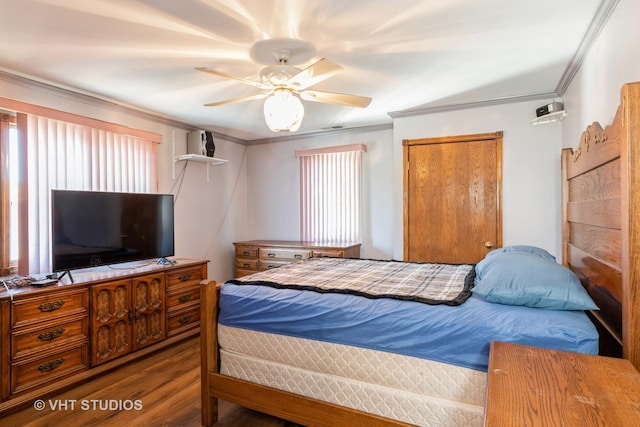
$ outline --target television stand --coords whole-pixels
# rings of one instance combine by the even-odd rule
[[[165,265],[171,265],[171,266],[175,265],[175,261],[170,260],[164,257],[160,258],[159,258],[156,263],[158,264]]]
[[[169,348],[182,339],[200,334],[200,282],[208,277],[207,260],[178,259],[174,266],[157,264],[151,258],[151,263],[126,269],[116,270],[97,268],[84,271],[73,270],[74,284],[68,284],[69,279],[64,277],[62,284],[45,287],[22,286],[0,294],[0,425],[5,414],[22,406],[33,405],[34,401],[83,383],[110,370],[163,348]]]

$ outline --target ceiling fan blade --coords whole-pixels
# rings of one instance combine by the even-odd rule
[[[372,99],[368,97],[336,93],[326,92],[307,90],[300,93],[301,98],[308,101],[322,102],[325,103],[336,104],[353,107],[362,108],[366,108],[370,103]]]
[[[342,67],[324,58],[323,58],[298,73],[289,79],[285,84],[297,90],[301,90],[311,86],[332,76],[343,70]]]
[[[234,103],[247,101],[261,99],[265,98],[271,94],[269,93],[263,93],[239,98],[230,99],[216,102],[204,104],[204,106],[212,107],[224,105]]]
[[[196,70],[223,77],[234,80],[262,89],[271,89],[271,86],[262,83],[257,81],[252,80],[237,76],[232,75],[213,69],[201,67],[197,67]]]

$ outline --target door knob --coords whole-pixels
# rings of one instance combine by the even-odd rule
[[[494,243],[490,241],[488,241],[484,243],[484,246],[489,249],[494,247]]]

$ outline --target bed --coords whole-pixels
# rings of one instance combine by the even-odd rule
[[[209,425],[216,423],[218,398],[306,425],[482,425],[489,340],[507,341],[596,354],[600,340],[594,326],[616,338],[616,324],[620,326],[619,337],[626,358],[637,357],[633,306],[624,302],[635,296],[631,287],[634,243],[630,235],[637,231],[620,224],[618,241],[584,237],[580,211],[593,209],[591,194],[600,184],[588,185],[582,196],[587,202],[577,201],[571,180],[582,173],[567,172],[567,163],[590,162],[582,171],[596,171],[610,163],[597,153],[580,145],[580,155],[563,152],[564,197],[564,268],[542,250],[529,247],[509,247],[494,251],[473,268],[473,287],[462,288],[463,301],[438,303],[397,298],[354,295],[344,291],[329,291],[312,282],[305,290],[274,278],[275,270],[244,277],[245,283],[229,282],[221,286],[208,280],[201,285],[202,399],[202,424]],[[503,281],[505,267],[495,267],[502,261],[514,268],[507,273],[532,278],[531,271],[540,271],[537,264],[545,261],[545,269],[564,275],[571,269],[571,299],[525,301],[511,288],[505,293],[483,284]],[[620,136],[606,138],[608,144],[624,145],[638,134],[614,129],[640,122],[636,107],[640,96],[636,85],[624,85],[622,114],[606,133]],[[631,185],[620,181],[628,173],[619,173],[620,199],[621,211],[632,209],[622,195]],[[609,254],[620,252],[619,282]],[[593,266],[596,261],[615,271],[604,274]],[[366,320],[351,316],[353,312],[374,314]],[[526,293],[551,282],[543,280],[541,284],[527,285]],[[395,335],[399,341],[391,345],[382,336]],[[314,260],[300,263],[312,269],[319,268]],[[417,341],[425,341],[420,349],[410,346]],[[279,274],[298,265],[277,268]],[[547,336],[536,335],[537,331],[553,332]],[[566,288],[564,279],[558,289]],[[591,312],[591,322],[584,310]],[[613,185],[609,179],[603,186]]]

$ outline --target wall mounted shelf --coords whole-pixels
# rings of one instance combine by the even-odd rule
[[[531,125],[537,125],[542,124],[551,123],[563,120],[566,116],[567,113],[566,110],[562,110],[544,115],[536,118],[531,121]]]
[[[192,161],[200,163],[203,163],[207,165],[207,182],[209,182],[209,170],[211,166],[217,166],[225,164],[229,161],[228,160],[217,158],[200,155],[194,154],[187,154],[174,157],[174,180],[175,178],[175,163],[179,161]]]
[[[208,164],[214,166],[224,164],[228,162],[228,160],[221,159],[217,158],[194,154],[187,154],[181,155],[176,157],[175,160],[178,161],[186,160],[187,161],[194,161]]]

